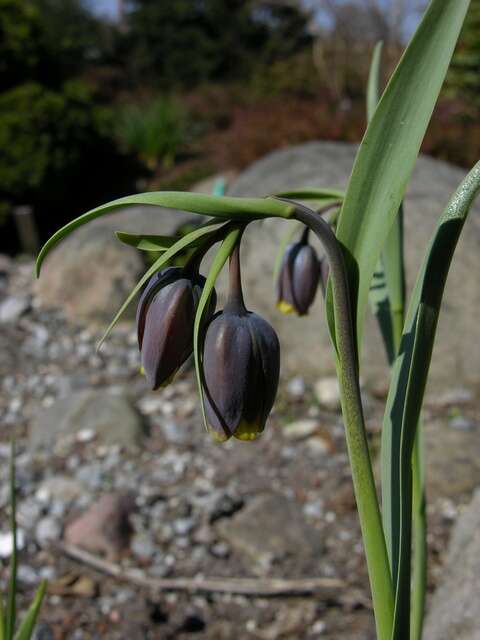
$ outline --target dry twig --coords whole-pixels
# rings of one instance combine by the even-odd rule
[[[160,579],[149,577],[140,570],[124,569],[119,565],[108,561],[75,546],[63,543],[56,543],[55,548],[70,558],[106,575],[131,583],[154,592],[167,591],[183,591],[189,593],[223,593],[262,597],[291,596],[310,595],[320,593],[325,596],[338,595],[338,592],[346,587],[346,583],[339,579],[324,577],[305,579],[292,580],[269,578],[262,579],[248,578],[170,578]]]

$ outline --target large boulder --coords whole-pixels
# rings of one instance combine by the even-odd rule
[[[59,245],[48,255],[42,268],[41,276],[36,285],[36,293],[42,305],[61,307],[68,318],[76,322],[102,325],[110,321],[146,268],[142,255],[136,250],[120,243],[114,235],[117,230],[133,233],[170,234],[181,224],[192,219],[192,215],[162,208],[147,206],[135,206],[97,219],[78,229]],[[135,312],[132,304],[125,316],[131,318]]]
[[[478,606],[480,599],[480,490],[477,490],[472,502],[461,515],[454,529],[444,570],[442,582],[434,594],[426,624],[424,636],[426,640],[480,640],[480,630]]]
[[[278,331],[282,346],[282,370],[289,375],[300,372],[304,377],[324,375],[333,371],[334,365],[325,323],[323,301],[319,295],[308,317],[300,319],[281,315],[275,308],[272,274],[275,255],[281,238],[288,228],[288,223],[269,220],[247,230],[242,256],[246,305],[266,316]],[[455,255],[446,289],[432,365],[431,381],[437,389],[451,384],[452,378],[457,383],[480,383],[480,332],[478,326],[478,315],[480,311],[480,287],[477,282],[480,271],[480,202],[471,212]],[[357,147],[346,143],[312,142],[272,153],[254,164],[239,176],[230,189],[228,194],[238,196],[262,196],[284,190],[308,186],[327,186],[344,188],[348,181]],[[437,221],[452,194],[465,175],[465,171],[443,162],[422,156],[418,161],[407,191],[405,203],[405,244],[408,290],[411,290],[427,244]],[[383,349],[375,321],[371,317],[367,323],[361,375],[367,383],[385,383],[386,370]]]
[[[112,233],[116,230],[167,234],[173,232],[176,226],[191,219],[193,215],[155,207],[131,207],[92,222],[62,242],[47,258],[37,291],[42,304],[62,305],[69,318],[82,322],[108,322],[146,267],[137,251],[119,244]],[[246,302],[249,307],[267,317],[278,331],[282,345],[282,373],[289,376],[299,372],[308,380],[331,374],[335,369],[324,318],[323,302],[319,295],[308,317],[300,319],[281,315],[276,309],[272,273],[278,244],[289,226],[285,221],[269,220],[251,226],[246,232],[242,255]],[[480,288],[477,283],[480,264],[480,208],[477,204],[467,222],[452,266],[439,325],[432,367],[432,380],[436,388],[450,384],[453,377],[459,384],[480,383],[480,344],[477,318],[480,307]],[[261,196],[281,190],[306,186],[346,187],[357,147],[348,143],[312,142],[272,153],[254,164],[233,181],[228,194],[240,196]],[[405,206],[407,278],[410,291],[426,246],[438,218],[456,187],[465,175],[465,171],[431,158],[420,157],[408,189]],[[366,327],[366,340],[362,363],[362,376],[366,383],[385,384],[386,369],[383,349],[375,322],[371,318]],[[222,277],[218,286],[221,304],[226,278]]]

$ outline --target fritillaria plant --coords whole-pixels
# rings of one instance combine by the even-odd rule
[[[370,122],[358,152],[346,191],[304,188],[260,198],[239,198],[175,192],[143,193],[115,200],[90,211],[59,230],[41,250],[37,263],[37,275],[47,253],[65,236],[92,219],[130,205],[148,205],[192,212],[206,216],[200,226],[183,237],[173,237],[117,233],[119,240],[138,249],[161,252],[119,310],[104,338],[144,286],[137,313],[138,340],[144,372],[152,389],[167,383],[193,352],[204,424],[218,442],[234,437],[240,440],[255,440],[263,430],[277,391],[280,349],[276,333],[266,321],[245,307],[240,276],[241,239],[246,226],[271,218],[279,223],[295,220],[294,233],[303,225],[302,237],[286,249],[277,269],[277,301],[282,309],[304,315],[313,301],[321,276],[327,279],[325,296],[326,318],[339,382],[347,446],[370,581],[378,640],[420,640],[422,631],[424,593],[425,529],[418,514],[424,513],[418,449],[419,420],[444,286],[454,249],[470,207],[480,187],[480,163],[472,169],[447,205],[429,244],[405,313],[399,209],[469,4],[468,0],[432,0],[377,105],[378,54],[376,50],[369,89]],[[370,296],[375,310],[388,313],[392,338],[385,339],[390,351],[391,379],[383,423],[381,455],[381,506],[376,490],[367,440],[359,382],[364,317]],[[215,314],[215,282],[228,260],[230,269],[229,297],[224,308]],[[190,250],[186,267],[165,269],[170,260],[186,249]],[[216,252],[208,273],[201,275],[203,256],[215,246]],[[385,268],[381,302],[377,285],[370,290],[380,265]],[[324,256],[320,261],[308,239],[313,232],[323,246]],[[415,580],[411,581],[412,520],[414,524]]]

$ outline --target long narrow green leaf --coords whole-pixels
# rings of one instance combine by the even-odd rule
[[[45,580],[42,580],[31,605],[18,631],[15,636],[15,640],[30,640],[33,634],[34,629],[39,613],[45,593],[47,584]]]
[[[9,472],[10,494],[11,515],[10,524],[13,544],[12,545],[12,554],[10,562],[10,574],[7,601],[6,624],[6,640],[13,638],[16,620],[16,598],[17,576],[17,534],[16,511],[15,451],[15,442],[12,438]]]
[[[3,601],[3,596],[0,592],[0,640],[6,640],[6,621],[4,608]]]
[[[395,611],[395,638],[408,638],[409,625],[412,485],[411,460],[417,425],[420,415],[444,288],[449,268],[458,239],[473,200],[480,190],[480,162],[467,176],[454,195],[441,218],[428,248],[412,294],[406,318],[399,352],[392,371],[392,381],[388,395],[382,433],[382,447],[391,460],[397,459],[392,452],[400,450],[400,464],[391,466],[389,470],[383,469],[382,485],[384,509],[384,526],[391,540],[393,529],[398,528],[400,532],[399,546],[392,551],[393,575],[397,577],[397,597]]]
[[[151,192],[124,197],[107,203],[91,210],[67,224],[56,232],[45,244],[39,253],[36,263],[36,273],[38,278],[43,261],[48,253],[58,242],[77,228],[94,219],[121,208],[133,205],[149,205],[169,208],[226,219],[237,219],[247,221],[254,218],[273,217],[290,217],[293,212],[293,207],[272,198],[256,198],[226,197],[186,192]]]
[[[375,45],[371,62],[367,86],[367,119],[370,123],[378,103],[380,95],[380,72],[381,56],[384,42],[380,41]]]
[[[348,270],[349,284],[355,316],[357,339],[360,347],[365,311],[371,279],[386,238],[401,202],[454,49],[470,0],[432,0],[418,28],[394,73],[377,107],[358,151],[337,226],[337,237],[343,247]],[[332,304],[331,294],[326,303]]]
[[[203,374],[201,332],[205,312],[208,307],[215,283],[221,271],[232,251],[239,239],[243,230],[241,226],[234,226],[226,235],[221,245],[216,254],[206,280],[198,305],[195,317],[194,326],[194,335],[193,346],[196,374],[203,421],[206,430],[207,428],[207,422],[205,413],[203,389]]]
[[[142,251],[164,251],[174,245],[180,238],[180,237],[160,235],[138,234],[132,234],[127,232],[117,231],[115,235],[119,241],[128,246],[130,246]]]
[[[298,189],[285,191],[273,194],[279,198],[286,198],[296,200],[315,200],[322,201],[326,200],[337,201],[342,201],[345,196],[345,192],[336,189],[326,188],[305,187]]]
[[[187,235],[181,238],[172,246],[163,253],[153,264],[142,277],[124,302],[115,316],[97,345],[97,350],[99,349],[129,305],[147,281],[151,277],[165,264],[179,252],[195,243],[200,239],[217,231],[208,225],[199,228],[191,232]]]

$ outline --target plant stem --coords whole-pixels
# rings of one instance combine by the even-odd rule
[[[411,640],[421,640],[422,635],[425,604],[427,569],[427,546],[426,535],[427,531],[426,514],[426,504],[423,467],[424,461],[422,420],[418,423],[412,458],[413,490],[413,522],[414,544],[413,579],[413,586],[411,620]]]
[[[390,640],[393,625],[394,603],[393,589],[385,540],[367,440],[359,384],[357,353],[355,342],[352,313],[342,250],[328,223],[306,207],[296,204],[295,217],[313,230],[321,241],[329,261],[335,312],[335,331],[334,342],[337,358],[337,372],[341,393],[342,412],[344,418],[347,444],[354,488],[369,574],[378,640]]]

